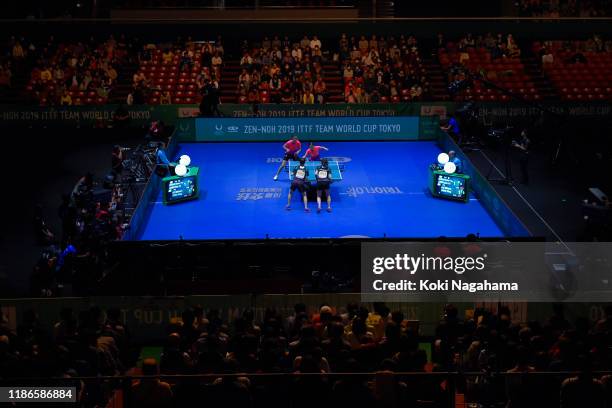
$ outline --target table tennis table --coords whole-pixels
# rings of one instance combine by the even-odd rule
[[[343,166],[337,161],[328,161],[328,167],[331,173],[331,181],[338,181],[342,180],[342,176]],[[308,181],[316,181],[315,172],[316,168],[321,165],[321,161],[306,161],[306,166],[309,171],[309,176]],[[289,161],[288,166],[288,177],[290,181],[294,171],[297,166],[299,166],[299,161]]]

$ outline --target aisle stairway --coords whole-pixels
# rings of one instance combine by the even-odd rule
[[[128,95],[132,89],[132,79],[134,74],[138,69],[138,64],[134,62],[129,62],[116,67],[119,76],[116,81],[115,86],[109,97],[109,102],[117,104],[125,103]]]
[[[525,56],[521,58],[524,65],[526,73],[530,76],[542,99],[547,100],[559,99],[559,96],[550,80],[546,77],[542,71],[540,62],[533,56]]]
[[[222,70],[221,93],[221,99],[222,103],[238,103],[239,98],[238,93],[238,80],[241,70],[238,60],[229,60],[224,65]],[[343,92],[342,75],[339,67],[332,63],[325,63],[323,66],[323,78],[326,84],[328,91],[327,102],[340,102],[344,101]]]
[[[391,18],[395,16],[395,12],[394,1],[388,0],[375,0],[375,5],[373,5],[373,0],[360,0],[357,4],[360,19],[361,18],[370,18],[374,17],[379,18]]]
[[[26,61],[23,66],[18,69],[13,68],[12,71],[11,87],[0,91],[0,104],[23,104],[25,100],[27,100],[24,90],[29,81],[32,68]]]

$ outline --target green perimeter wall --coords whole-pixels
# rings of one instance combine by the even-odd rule
[[[95,305],[102,309],[117,308],[121,311],[121,318],[128,328],[135,342],[161,342],[167,334],[166,329],[169,324],[181,316],[181,312],[187,308],[201,305],[205,310],[218,309],[223,320],[231,322],[247,308],[253,309],[257,320],[262,319],[266,308],[275,308],[283,317],[291,315],[295,303],[305,303],[310,313],[315,313],[323,303],[341,309],[351,302],[361,303],[361,295],[356,293],[346,294],[289,294],[267,295],[209,295],[177,297],[113,297],[26,299],[0,299],[0,311],[6,320],[5,326],[13,330],[22,322],[24,313],[28,310],[34,310],[39,316],[43,328],[51,332],[54,323],[58,321],[60,310],[66,307],[71,307],[75,313]],[[440,303],[386,303],[391,310],[401,310],[407,319],[420,321],[420,333],[425,336],[433,336],[436,327],[442,316],[444,304]],[[502,304],[509,307],[514,321],[519,324],[532,320],[544,321],[552,315],[551,303],[525,303],[517,302]],[[586,317],[593,323],[604,317],[605,304],[587,303],[565,303],[566,318],[573,323],[577,317]],[[492,302],[483,304],[465,303],[457,304],[460,317],[469,318],[476,307],[485,308],[495,313],[500,304]],[[363,304],[372,311],[372,304]]]
[[[453,112],[459,104],[452,102],[421,102],[417,103],[382,104],[336,104],[314,105],[282,104],[259,104],[257,116],[264,117],[325,117],[348,116],[397,116],[444,117],[447,112]],[[64,126],[75,127],[111,127],[113,115],[119,105],[51,107],[0,105],[0,127],[60,127]],[[179,118],[190,118],[198,115],[198,107],[194,105],[141,105],[128,107],[131,127],[142,127],[154,120],[161,120],[173,126]],[[477,103],[478,113],[493,120],[524,119],[539,117],[543,114],[539,107],[516,103]],[[606,118],[612,115],[612,105],[608,103],[571,103],[555,102],[541,104],[545,109],[559,114],[580,117]],[[226,117],[253,117],[253,106],[241,104],[222,104],[219,109]]]

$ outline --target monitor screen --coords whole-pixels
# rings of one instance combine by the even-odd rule
[[[170,203],[187,199],[191,198],[197,194],[197,176],[186,176],[188,177],[174,178],[166,181],[165,186],[165,192],[166,202]]]
[[[434,185],[435,191],[435,195],[448,198],[460,200],[465,200],[467,193],[467,179],[463,177],[451,174],[437,174],[437,175]]]

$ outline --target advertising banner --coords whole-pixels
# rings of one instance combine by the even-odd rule
[[[419,140],[419,117],[347,117],[337,118],[321,117],[319,118],[202,118],[196,119],[196,141],[278,141],[285,140],[294,135],[312,140],[369,140],[373,139],[392,140]]]
[[[464,105],[463,103],[433,101],[425,102],[386,104],[352,104],[338,103],[318,105],[288,104],[262,104],[256,105],[227,103],[218,106],[223,117],[236,118],[299,118],[412,116],[444,118],[449,113]],[[33,128],[42,127],[96,127],[105,128],[114,126],[113,118],[119,104],[75,106],[48,106],[0,105],[0,127],[21,126]],[[537,105],[518,103],[477,102],[475,106],[478,116],[489,121],[499,121],[531,119],[543,116],[547,112],[572,117],[605,118],[612,114],[612,105],[604,102],[545,102]],[[140,127],[149,123],[153,120],[161,120],[170,125],[174,125],[178,119],[199,117],[199,105],[135,105],[126,107],[130,118],[127,126],[132,127]]]

